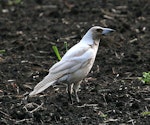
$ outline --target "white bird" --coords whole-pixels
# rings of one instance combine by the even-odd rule
[[[67,51],[65,55],[62,57],[61,61],[58,62],[52,66],[49,70],[49,74],[40,82],[35,86],[33,91],[28,95],[31,96],[32,96],[37,94],[43,91],[49,87],[56,83],[62,82],[66,82],[68,85],[68,92],[70,101],[72,102],[72,94],[73,90],[76,98],[76,101],[79,102],[78,94],[77,94],[80,84],[90,71],[92,67],[95,60],[95,59],[99,45],[100,39],[102,36],[103,35],[115,30],[108,28],[104,28],[99,26],[95,26],[91,28],[90,28],[80,41],[80,42],[75,45]]]

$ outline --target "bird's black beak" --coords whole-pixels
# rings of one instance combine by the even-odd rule
[[[103,28],[102,31],[103,29],[102,33],[103,35],[107,34],[111,32],[114,32],[116,30],[109,28]]]

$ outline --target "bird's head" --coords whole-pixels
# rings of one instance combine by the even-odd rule
[[[93,41],[98,41],[99,42],[102,36],[114,31],[115,31],[115,30],[108,28],[104,28],[99,26],[95,26],[91,28],[90,28],[87,33],[86,33],[82,39],[82,41],[87,43],[88,44],[93,44]]]
[[[89,30],[91,33],[92,31],[92,36],[93,40],[98,40],[103,36],[101,35],[105,35],[111,32],[115,31],[115,30],[108,28],[104,28],[99,26],[95,26],[90,29]]]

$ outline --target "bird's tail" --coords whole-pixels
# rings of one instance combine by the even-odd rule
[[[57,82],[57,77],[52,77],[49,73],[44,79],[35,86],[33,91],[29,94],[29,96],[33,96],[43,91],[48,88],[48,87],[52,85],[56,82]]]

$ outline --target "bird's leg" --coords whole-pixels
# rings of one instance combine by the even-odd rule
[[[72,92],[73,84],[68,83],[68,89],[67,87],[68,91],[69,99],[72,105],[73,103],[72,96]]]
[[[80,102],[79,98],[77,93],[80,87],[80,84],[82,81],[79,82],[74,84],[73,89],[75,96],[77,102]]]

